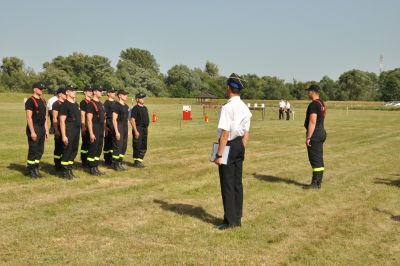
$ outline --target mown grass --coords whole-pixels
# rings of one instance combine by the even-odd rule
[[[100,177],[93,177],[78,169],[80,179],[67,182],[52,175],[52,138],[47,142],[42,168],[47,178],[32,181],[23,175],[27,148],[23,107],[23,94],[5,94],[0,105],[0,263],[14,265],[28,264],[117,265],[149,265],[190,264],[245,265],[400,265],[400,224],[399,217],[400,173],[399,156],[400,138],[399,113],[373,110],[348,110],[329,104],[326,124],[328,140],[325,146],[326,176],[321,191],[302,191],[301,186],[310,180],[310,170],[304,145],[304,131],[303,124],[306,102],[293,102],[296,112],[295,121],[278,121],[276,110],[269,107],[266,120],[262,121],[260,113],[254,114],[244,170],[244,189],[245,193],[243,227],[221,233],[213,227],[221,221],[223,214],[217,170],[209,161],[210,144],[216,139],[215,134],[217,114],[212,110],[207,110],[211,121],[206,125],[202,119],[202,109],[193,104],[193,121],[180,123],[181,104],[193,101],[177,99],[147,99],[150,112],[156,112],[159,118],[158,122],[150,126],[149,150],[145,160],[147,167],[139,170],[130,167],[128,172],[119,173],[103,168],[107,175]],[[129,146],[127,162],[133,154]],[[367,103],[372,107],[382,103]],[[269,104],[276,106],[276,101]]]

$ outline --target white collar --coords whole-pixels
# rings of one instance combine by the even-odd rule
[[[240,100],[240,96],[235,96],[231,97],[228,101],[229,102],[236,100]]]

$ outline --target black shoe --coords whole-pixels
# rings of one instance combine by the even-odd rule
[[[113,162],[113,169],[116,171],[122,171],[122,170],[119,165],[119,162]]]
[[[39,169],[39,168],[37,165],[34,169],[35,173],[38,178],[42,178],[43,177],[40,172]]]
[[[223,223],[221,224],[218,226],[217,225],[217,229],[222,231],[223,230],[229,229],[241,226],[241,223],[240,225]]]
[[[145,167],[143,163],[138,161],[135,161],[133,165],[133,167],[138,168],[144,168]]]
[[[80,178],[80,177],[74,174],[72,170],[73,169],[69,169],[69,172],[72,177],[73,178],[77,179]]]
[[[95,168],[95,172],[96,171],[98,175],[104,175],[105,173],[100,171],[97,165]]]
[[[124,166],[122,162],[119,162],[118,164],[120,169],[122,170],[120,171],[126,171],[127,170]]]
[[[31,178],[33,179],[38,178],[36,174],[36,173],[35,169],[29,166],[27,168],[27,175]]]
[[[89,171],[91,175],[98,176],[99,175],[98,172],[97,172],[95,167],[90,167]]]
[[[62,171],[62,167],[59,165],[55,165],[55,168],[54,168],[56,172],[61,172]]]
[[[307,189],[305,190],[312,189],[320,189],[321,187],[318,183],[314,182],[315,183],[312,183],[308,185],[303,186],[303,189]]]
[[[69,169],[63,169],[63,173],[61,177],[62,179],[71,180],[73,179],[73,177],[70,172]]]

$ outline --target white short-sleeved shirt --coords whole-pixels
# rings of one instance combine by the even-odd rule
[[[291,107],[290,103],[288,102],[287,102],[285,107],[288,109],[292,108]]]
[[[228,141],[232,140],[240,136],[244,136],[246,132],[248,132],[250,128],[250,123],[252,114],[247,106],[240,98],[240,96],[235,96],[230,98],[227,104],[226,104],[221,108],[218,125],[217,137],[220,138],[222,130],[229,131],[229,136]]]
[[[280,101],[279,104],[279,108],[283,108],[281,109],[285,108],[286,105],[284,101]]]
[[[56,96],[51,97],[48,101],[47,106],[49,111],[53,110],[52,109],[53,104],[58,100],[58,97]]]

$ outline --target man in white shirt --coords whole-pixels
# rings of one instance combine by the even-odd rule
[[[234,73],[228,78],[226,91],[229,96],[229,101],[221,109],[218,125],[217,135],[219,139],[219,146],[216,157],[215,162],[219,167],[220,183],[224,209],[224,220],[222,224],[218,226],[218,229],[223,230],[234,227],[241,226],[241,221],[243,205],[243,191],[242,178],[243,164],[245,153],[245,147],[248,141],[249,137],[250,122],[252,115],[248,107],[240,98],[240,93],[243,88],[243,80],[236,74]],[[230,147],[227,164],[222,164],[222,155],[227,145]]]
[[[279,120],[283,120],[284,118],[284,112],[286,105],[284,100],[282,98],[279,103]]]
[[[58,100],[58,97],[56,92],[55,92],[53,97],[50,98],[47,103],[48,115],[50,118],[51,124],[50,122],[50,127],[49,132],[50,134],[54,134],[53,120],[52,109],[53,104]]]
[[[286,100],[285,107],[286,116],[286,120],[290,120],[291,105],[290,104],[288,100]]]

